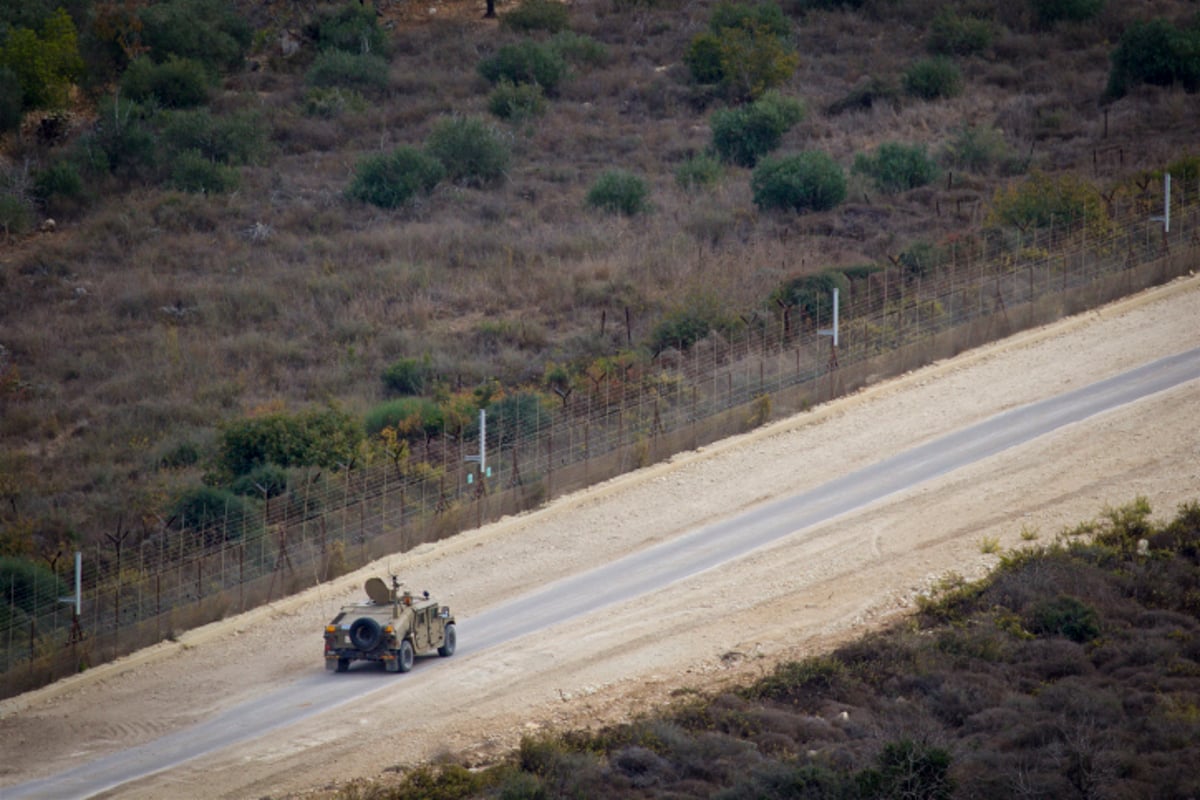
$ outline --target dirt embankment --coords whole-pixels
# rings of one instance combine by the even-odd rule
[[[1004,548],[1023,545],[1022,531],[1048,542],[1061,529],[1141,494],[1164,516],[1200,494],[1200,385],[1194,382],[1057,432],[784,540],[730,564],[502,649],[463,655],[405,676],[377,675],[396,689],[121,788],[121,796],[247,797],[313,792],[341,782],[447,754],[477,762],[499,756],[528,732],[549,726],[590,726],[626,718],[684,688],[711,689],[763,673],[780,660],[812,654],[909,610],[915,596],[947,573],[979,576],[996,561],[981,545],[993,538]],[[358,596],[365,575],[398,570],[414,588],[436,588],[463,619],[530,589],[781,495],[798,492],[1009,408],[1067,391],[1162,356],[1200,346],[1200,280],[1191,278],[906,375],[806,414],[676,458],[553,503],[550,507],[407,553],[278,603],[204,628],[50,687],[0,703],[0,788],[58,772],[109,752],[142,743],[321,669],[320,626],[341,602]]]

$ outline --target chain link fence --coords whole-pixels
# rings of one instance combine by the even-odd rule
[[[0,589],[0,695],[11,695],[337,576],[387,554],[400,553],[690,449],[746,430],[880,380],[1024,329],[1080,312],[1190,271],[1200,256],[1200,205],[1180,203],[1172,212],[1171,232],[1139,208],[1100,235],[1086,229],[1028,231],[997,238],[971,234],[949,243],[946,264],[930,274],[915,274],[898,263],[854,281],[841,298],[839,345],[818,331],[831,327],[831,318],[783,322],[775,317],[753,318],[738,337],[710,336],[688,347],[666,348],[651,360],[616,360],[588,373],[580,385],[552,406],[538,405],[489,434],[486,476],[467,457],[477,455],[479,442],[440,436],[417,447],[406,464],[383,458],[355,469],[299,472],[285,495],[266,499],[254,515],[231,517],[203,530],[181,525],[86,548],[83,557],[81,615],[59,599],[73,590],[70,562],[14,575]]]

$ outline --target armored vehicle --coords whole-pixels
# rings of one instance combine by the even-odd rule
[[[425,591],[419,598],[401,589],[402,585],[393,575],[391,588],[379,577],[368,578],[364,588],[369,598],[367,602],[344,606],[334,619],[326,626],[324,654],[327,669],[345,672],[353,660],[382,661],[389,672],[407,672],[413,668],[415,656],[435,652],[444,657],[452,655],[456,648],[455,620],[448,606],[441,606]]]

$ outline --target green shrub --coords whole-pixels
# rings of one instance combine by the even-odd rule
[[[129,101],[122,102],[118,96],[103,99],[99,105],[97,122],[92,132],[84,135],[79,141],[76,152],[83,162],[93,171],[128,177],[142,176],[153,172],[157,168],[159,146],[157,134],[152,125],[152,112],[140,104]]]
[[[49,215],[60,215],[75,210],[84,199],[84,183],[77,166],[69,160],[57,160],[34,174],[34,193]]]
[[[716,35],[708,32],[699,34],[692,39],[684,53],[683,60],[694,80],[701,84],[719,84],[726,74],[722,59],[722,50],[721,39]]]
[[[915,278],[924,277],[932,274],[940,266],[946,262],[946,255],[944,251],[931,243],[921,240],[912,243],[901,252],[897,258],[897,262],[906,277]]]
[[[830,210],[846,199],[846,184],[844,171],[832,158],[823,152],[809,151],[799,154],[765,159],[753,172],[751,184],[755,204],[760,208],[790,210],[800,212]]]
[[[885,745],[878,758],[878,767],[873,770],[864,770],[859,779],[860,796],[884,798],[921,798],[925,800],[949,800],[954,794],[954,784],[949,773],[952,758],[947,750],[932,745],[905,739]]]
[[[20,88],[23,109],[66,106],[71,85],[84,74],[84,65],[79,53],[76,30],[70,15],[61,7],[41,21],[40,33],[25,27],[16,27],[6,30],[0,25],[0,67],[5,67]]]
[[[65,583],[57,576],[43,565],[14,556],[0,557],[0,597],[5,605],[11,602],[12,606],[28,614],[51,609],[58,604],[58,598],[65,596],[69,591]]]
[[[0,133],[9,132],[18,129],[23,117],[23,91],[17,74],[7,66],[0,64]]]
[[[201,194],[218,194],[228,192],[237,188],[239,184],[239,176],[235,168],[214,162],[198,150],[189,149],[172,154],[170,158],[170,173],[168,182],[171,187],[185,192]]]
[[[758,29],[765,33],[778,37],[785,37],[791,33],[791,24],[779,5],[769,0],[752,5],[723,0],[714,7],[710,16],[709,29],[713,34],[719,35],[728,30],[734,29],[751,30]]]
[[[127,98],[138,103],[154,103],[165,108],[190,108],[205,104],[209,98],[209,78],[202,63],[191,59],[172,56],[164,63],[157,63],[148,57],[142,56],[132,61],[121,79],[121,89]]]
[[[331,408],[307,411],[296,415],[279,413],[234,421],[224,426],[218,439],[214,464],[214,479],[228,481],[249,473],[259,465],[274,464],[283,467],[315,466],[332,470],[353,463],[364,436],[358,420],[343,412]]]
[[[512,154],[505,136],[479,117],[452,116],[439,120],[433,127],[426,141],[426,152],[441,163],[448,178],[457,183],[474,186],[492,186],[504,181]]]
[[[377,436],[385,427],[390,427],[400,432],[403,439],[417,440],[436,435],[442,431],[445,423],[442,409],[432,400],[420,397],[404,397],[383,402],[375,406],[366,413],[364,420],[364,427],[368,436]]]
[[[235,12],[235,5],[221,0],[168,0],[148,5],[139,12],[141,26],[140,41],[148,50],[148,54],[155,62],[165,62],[172,57],[191,60],[202,64],[211,75],[235,68],[241,63],[252,41],[253,33],[249,23]]]
[[[906,92],[912,96],[928,100],[957,96],[962,90],[962,76],[957,67],[949,60],[943,57],[920,60],[911,65],[903,74],[903,85]]]
[[[206,534],[203,544],[210,545],[249,538],[261,531],[261,517],[252,501],[229,490],[208,486],[199,486],[185,491],[176,498],[169,511],[169,525],[176,530],[190,530]]]
[[[828,323],[832,318],[832,292],[835,288],[846,295],[850,288],[850,281],[842,272],[835,270],[827,270],[817,274],[800,276],[787,280],[770,295],[768,302],[772,308],[789,307],[799,313],[802,318],[814,323]]]
[[[853,172],[868,175],[879,190],[888,193],[897,193],[928,184],[937,177],[937,166],[927,153],[924,145],[908,145],[892,142],[880,144],[873,155],[859,154],[855,157]]]
[[[551,421],[551,417],[540,396],[532,392],[524,391],[505,395],[487,406],[487,436],[489,446],[494,448],[503,445],[510,445],[516,442],[529,440],[548,427]]]
[[[350,2],[329,10],[319,16],[315,24],[315,37],[320,50],[338,50],[353,54],[365,55],[370,54],[386,57],[388,49],[387,35],[380,26],[375,8],[371,5],[358,2]]]
[[[1092,640],[1100,634],[1100,623],[1098,614],[1092,607],[1073,597],[1060,595],[1052,599],[1040,602],[1033,607],[1028,614],[1027,627],[1033,633],[1044,635],[1061,635],[1073,641],[1081,643]]]
[[[1041,26],[1050,26],[1060,21],[1082,22],[1095,18],[1103,10],[1106,0],[1029,0],[1029,4]]]
[[[994,36],[993,24],[988,21],[969,16],[960,16],[952,7],[944,6],[933,18],[926,41],[927,50],[932,54],[950,56],[956,55],[963,56],[978,54],[990,47]]]
[[[29,200],[16,192],[0,188],[0,229],[8,236],[13,236],[25,233],[32,229],[34,221],[34,210]]]
[[[557,0],[523,0],[517,7],[501,16],[501,25],[507,28],[525,33],[536,31],[558,32],[568,28],[569,14],[567,6]]]
[[[1070,226],[1102,222],[1106,215],[1103,204],[1096,189],[1085,181],[1071,175],[1051,176],[1035,171],[1026,181],[1000,189],[994,194],[989,220],[992,224],[1010,225],[1021,229],[1053,226]]]
[[[731,109],[721,109],[713,113],[710,123],[713,148],[722,161],[752,168],[761,157],[778,147],[784,133],[804,118],[805,110],[803,104],[793,98],[789,98],[770,90],[749,106]]]
[[[195,150],[211,161],[222,164],[243,165],[255,163],[266,150],[266,133],[257,115],[250,112],[221,117],[215,116],[207,109],[168,112],[162,116],[161,139],[165,146],[173,151]]]
[[[715,185],[720,180],[723,171],[720,161],[711,155],[704,153],[692,157],[678,166],[674,172],[677,185],[686,191],[699,187]]]
[[[567,65],[561,54],[551,46],[531,40],[524,40],[517,43],[504,45],[491,57],[483,60],[478,67],[480,75],[494,85],[504,80],[514,84],[538,84],[547,95],[553,95],[559,83],[566,78],[568,71]]]
[[[420,194],[430,194],[446,173],[441,163],[430,155],[409,146],[402,146],[391,153],[366,157],[356,164],[354,179],[347,191],[348,197],[384,208],[396,208],[409,202]]]
[[[621,169],[612,169],[601,174],[593,184],[587,195],[586,201],[589,206],[609,212],[632,216],[648,211],[650,207],[648,200],[648,187],[642,178]]]
[[[263,464],[253,468],[250,472],[235,479],[230,486],[230,491],[238,495],[256,498],[272,498],[281,495],[287,491],[288,485],[288,475],[285,469],[273,464]]]
[[[1010,150],[1001,131],[993,127],[971,126],[963,126],[945,146],[942,157],[949,166],[974,172],[985,172],[995,165],[1008,160],[1010,156]]]
[[[545,112],[545,97],[541,87],[536,84],[515,84],[506,80],[496,85],[489,97],[488,106],[491,113],[500,118],[516,123],[541,115]]]
[[[305,93],[303,101],[303,110],[306,115],[330,119],[339,117],[346,113],[361,113],[367,110],[368,103],[361,93],[353,89],[338,86],[328,87],[318,86],[309,88]]]
[[[433,371],[430,357],[427,355],[421,359],[413,358],[402,358],[390,365],[382,372],[381,379],[386,390],[394,394],[419,396],[425,393],[433,377]]]
[[[553,36],[549,41],[550,47],[569,63],[590,66],[601,66],[607,63],[609,59],[608,49],[600,42],[589,36],[577,34],[571,31],[563,31]]]
[[[1155,19],[1143,22],[1135,22],[1124,32],[1110,57],[1111,67],[1106,93],[1111,99],[1123,96],[1131,86],[1142,83],[1160,86],[1180,85],[1188,92],[1200,91],[1200,27],[1195,26],[1188,30],[1177,28],[1164,19]]]
[[[380,92],[387,88],[389,82],[387,62],[381,57],[370,54],[359,54],[333,49],[319,53],[306,73],[305,78],[307,84],[312,87],[343,87],[365,92]]]

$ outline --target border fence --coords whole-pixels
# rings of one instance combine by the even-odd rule
[[[1169,233],[1146,205],[1130,209],[1101,235],[1085,227],[1015,232],[998,239],[975,233],[949,243],[946,263],[932,274],[915,274],[897,264],[854,281],[841,297],[839,347],[818,331],[832,320],[810,319],[786,326],[776,317],[752,320],[737,337],[710,336],[688,347],[668,348],[647,363],[615,359],[552,407],[540,405],[488,443],[488,476],[467,460],[478,452],[478,442],[442,436],[418,445],[407,463],[384,458],[354,469],[302,472],[283,495],[266,499],[252,517],[232,517],[206,529],[162,527],[135,540],[122,537],[84,549],[79,617],[61,598],[73,583],[70,560],[51,565],[58,578],[52,586],[0,584],[0,696],[8,696],[340,575],[369,562],[544,503],[558,496],[799,411],[880,380],[1016,332],[1065,317],[1188,273],[1200,260],[1200,203],[1175,203]]]

